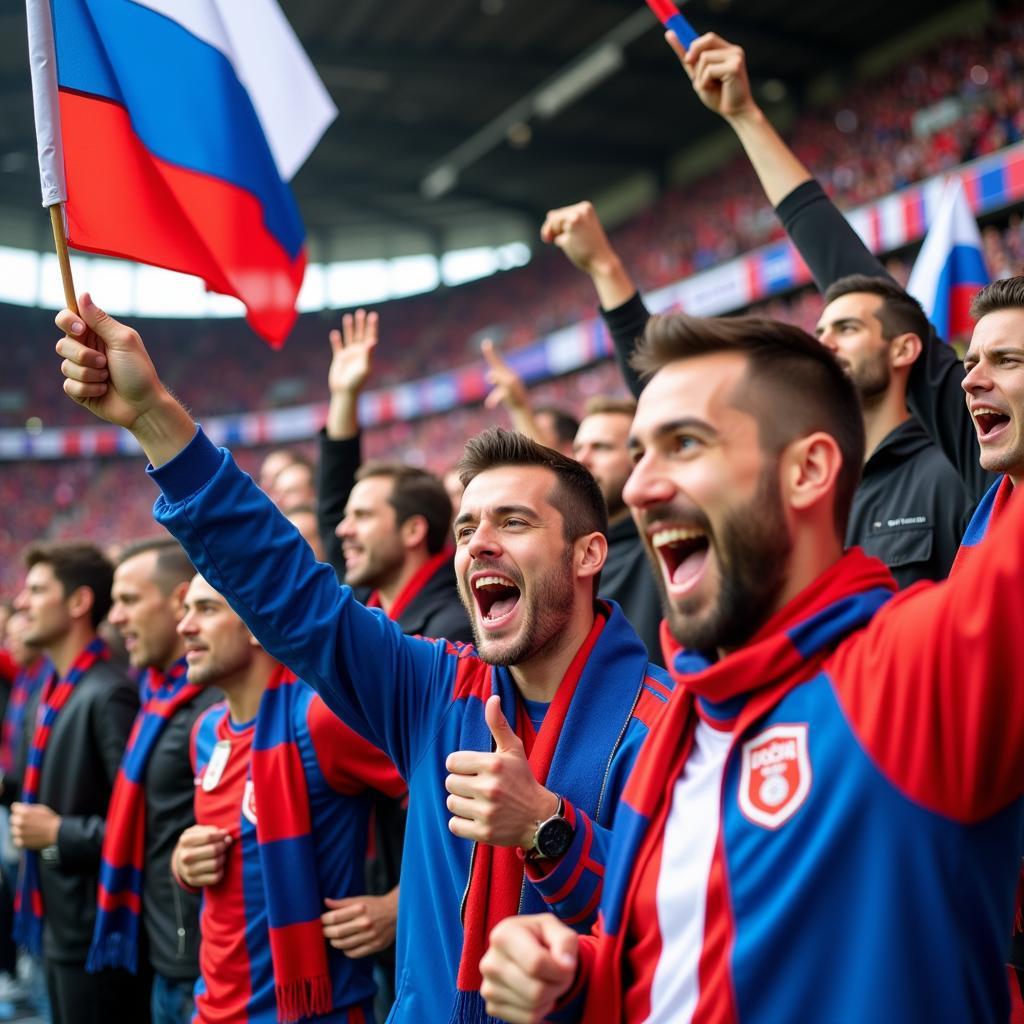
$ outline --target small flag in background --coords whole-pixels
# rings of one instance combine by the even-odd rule
[[[934,218],[908,281],[907,291],[921,302],[939,337],[945,340],[972,333],[973,325],[969,315],[969,305],[975,294],[990,281],[984,260],[980,233],[959,177],[947,181]]]
[[[44,207],[64,202],[67,243],[76,249],[122,257],[201,277],[209,289],[241,299],[253,329],[275,347],[283,343],[296,318],[295,303],[306,266],[305,231],[288,184],[338,112],[275,0],[27,0],[30,59]]]

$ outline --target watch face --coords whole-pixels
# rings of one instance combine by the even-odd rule
[[[541,857],[548,858],[554,858],[562,856],[568,849],[572,842],[574,834],[574,828],[564,818],[554,817],[544,822],[539,829],[537,836],[537,849]]]

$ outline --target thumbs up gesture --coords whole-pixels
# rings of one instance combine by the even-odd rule
[[[498,846],[530,846],[539,823],[556,814],[559,798],[537,781],[528,762],[522,742],[515,734],[502,712],[500,698],[493,694],[485,705],[485,719],[494,739],[496,748],[493,752],[458,751],[447,756],[446,767],[449,773],[444,784],[449,794],[446,804],[452,815],[448,825],[452,833],[463,838]]]

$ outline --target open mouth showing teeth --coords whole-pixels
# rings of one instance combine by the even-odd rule
[[[473,591],[484,622],[500,621],[513,611],[521,596],[519,588],[506,577],[496,575],[478,576],[473,583]]]
[[[1005,424],[1009,422],[1009,417],[993,409],[976,409],[973,413],[981,438],[986,436]]]
[[[703,531],[695,529],[671,528],[657,531],[652,537],[652,543],[662,560],[668,580],[675,586],[683,586],[695,580],[704,567],[709,549],[709,539]]]

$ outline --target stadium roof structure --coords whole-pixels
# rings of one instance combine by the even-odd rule
[[[680,154],[693,155],[723,131],[720,121],[701,107],[664,42],[657,21],[639,0],[282,0],[285,10],[342,113],[293,183],[311,239],[311,256],[321,260],[383,257],[532,238],[546,209],[582,198],[607,199],[607,218],[627,217],[678,172]],[[981,24],[995,4],[984,0],[859,0],[695,0],[683,9],[698,31],[716,31],[745,46],[756,88],[769,110],[865,72],[865,59],[898,61],[901,40],[923,37],[941,26]],[[14,1],[0,13],[0,244],[48,250],[49,224],[40,211],[23,6]]]

